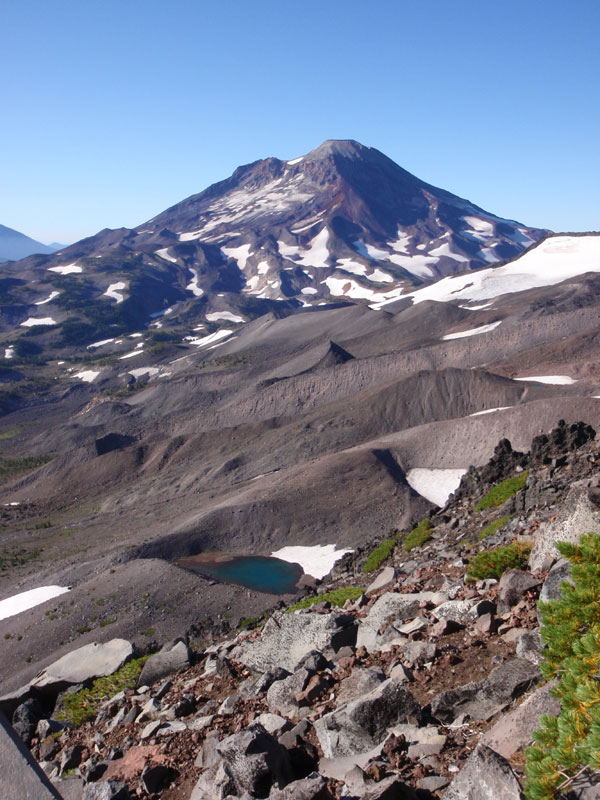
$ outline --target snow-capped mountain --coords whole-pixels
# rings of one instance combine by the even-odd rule
[[[16,324],[34,325],[43,304],[46,324],[62,324],[74,316],[88,327],[78,329],[90,343],[110,333],[129,332],[151,324],[163,326],[162,316],[211,326],[222,320],[236,325],[265,313],[347,301],[378,303],[394,300],[442,277],[476,269],[514,258],[548,233],[492,215],[468,201],[419,180],[378,151],[353,141],[330,141],[290,162],[269,158],[238,168],[231,177],[181,202],[134,229],[105,230],[49,256],[34,256],[6,266],[6,274],[17,280],[6,286],[10,313],[3,315],[4,330]]]

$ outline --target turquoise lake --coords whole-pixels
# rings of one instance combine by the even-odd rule
[[[227,583],[239,585],[258,591],[276,594],[297,593],[297,584],[303,574],[303,570],[299,565],[276,558],[264,556],[235,556],[222,559],[200,555],[177,558],[174,563],[179,566],[205,576]]]

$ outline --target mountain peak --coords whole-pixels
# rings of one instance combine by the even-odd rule
[[[359,158],[364,156],[367,152],[372,150],[372,148],[367,147],[354,140],[344,140],[328,139],[316,148],[309,152],[305,157],[311,160],[315,160],[333,155],[338,155],[347,158]]]

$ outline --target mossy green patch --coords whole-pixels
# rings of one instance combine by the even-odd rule
[[[110,676],[99,678],[95,680],[90,688],[85,688],[73,694],[64,694],[62,701],[62,710],[56,715],[58,719],[79,725],[95,716],[101,704],[122,690],[135,687],[144,664],[150,656],[146,655],[139,658],[131,660]]]
[[[349,586],[329,591],[323,594],[306,597],[291,606],[287,610],[288,613],[304,608],[308,608],[316,603],[327,602],[334,606],[343,606],[347,599],[356,600],[362,595],[364,590],[360,587],[354,586]]]
[[[376,570],[385,560],[391,556],[398,542],[400,534],[396,534],[396,535],[381,542],[369,555],[362,568],[363,573],[368,574]]]
[[[478,536],[478,538],[480,541],[494,534],[503,527],[510,521],[511,517],[509,516],[502,516],[492,521],[482,528]]]
[[[476,506],[476,510],[481,511],[493,507],[500,506],[519,491],[525,487],[529,474],[528,470],[517,475],[506,479],[490,489],[478,502]]]
[[[403,542],[403,547],[405,551],[409,551],[414,548],[422,546],[427,541],[431,538],[431,534],[433,527],[428,519],[423,519],[405,538]]]

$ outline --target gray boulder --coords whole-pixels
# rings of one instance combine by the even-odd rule
[[[270,710],[288,717],[294,716],[298,711],[299,705],[295,699],[295,695],[303,691],[307,684],[312,674],[308,669],[301,668],[285,679],[273,682],[267,692],[267,703]]]
[[[421,709],[412,695],[400,680],[389,678],[369,693],[343,706],[315,721],[314,726],[325,758],[329,759],[369,751],[381,743],[386,736],[389,728],[400,723],[420,721]]]
[[[223,761],[219,760],[216,764],[208,769],[201,775],[194,788],[189,800],[223,800],[231,795],[235,795],[237,790],[232,776]]]
[[[537,628],[530,631],[527,631],[521,635],[517,641],[516,650],[516,654],[518,658],[523,658],[538,666],[542,659],[542,651],[543,645],[540,633],[540,629]]]
[[[560,559],[552,568],[545,579],[540,592],[539,599],[540,602],[547,602],[560,599],[561,595],[561,585],[563,581],[573,584],[571,577],[571,565],[569,561],[565,559]]]
[[[347,702],[363,696],[373,690],[385,680],[385,674],[379,667],[371,667],[363,669],[358,668],[353,670],[351,674],[340,682],[339,688],[336,699],[336,706],[339,707]]]
[[[130,795],[125,784],[118,781],[102,781],[95,783],[89,783],[84,785],[83,792],[81,796],[82,800],[130,800]]]
[[[560,711],[560,701],[554,697],[550,693],[556,684],[556,679],[542,686],[538,689],[519,706],[501,717],[499,721],[481,737],[480,742],[486,745],[504,757],[509,758],[519,750],[531,743],[533,733],[539,726],[540,715],[545,713],[557,716]]]
[[[393,566],[387,566],[380,571],[377,576],[366,589],[365,594],[369,596],[377,592],[390,587],[395,583],[397,574]]]
[[[497,667],[483,680],[466,684],[455,689],[442,692],[434,697],[431,704],[431,712],[434,717],[444,723],[449,723],[462,714],[468,714],[472,719],[487,721],[504,709],[517,697],[524,693],[540,679],[538,667],[526,659],[514,659]]]
[[[365,793],[361,795],[361,800],[418,800],[418,796],[413,789],[405,784],[396,776],[389,776],[380,781],[367,789]]]
[[[187,645],[184,640],[179,639],[167,644],[157,653],[151,656],[145,663],[138,680],[138,686],[150,685],[176,672],[189,666],[190,662],[190,653]]]
[[[542,523],[535,533],[534,543],[529,561],[530,570],[534,570],[547,568],[553,560],[560,557],[555,545],[557,541],[566,541],[576,544],[583,533],[600,530],[600,510],[596,504],[597,497],[594,490],[590,491],[589,480],[572,483],[566,497],[559,507],[557,518],[551,522]]]
[[[541,581],[525,571],[514,569],[509,569],[503,573],[498,586],[498,599],[507,607],[511,607],[517,604],[527,591],[539,585]]]
[[[442,796],[442,800],[521,800],[522,796],[518,780],[508,761],[485,745],[479,744],[468,759],[465,765]]]
[[[249,792],[253,796],[259,798],[267,798],[274,784],[282,788],[292,780],[291,768],[288,751],[260,725],[254,724],[243,731],[225,738],[216,749],[221,756],[227,772],[233,781],[237,793]]]
[[[269,800],[331,800],[332,796],[328,789],[326,780],[321,776],[316,773],[312,773],[305,778],[292,782],[282,789],[273,786],[269,795]]]
[[[121,667],[133,654],[133,646],[129,641],[122,639],[113,639],[105,643],[91,643],[69,653],[47,667],[29,684],[37,690],[58,692],[70,685],[84,683],[95,678],[111,675]]]
[[[60,795],[39,766],[21,740],[16,734],[2,713],[0,711],[0,769],[2,793],[3,798],[30,798],[30,800],[61,800]]]
[[[357,647],[363,646],[370,652],[375,649],[380,628],[386,623],[393,620],[399,620],[403,621],[412,619],[418,615],[421,605],[441,603],[447,600],[447,595],[437,592],[424,592],[409,594],[394,593],[390,592],[383,595],[376,601],[366,617],[360,624],[357,637]]]
[[[353,646],[356,641],[356,627],[354,617],[339,613],[328,614],[279,612],[272,615],[264,627],[260,638],[250,641],[243,641],[232,651],[231,658],[259,672],[267,672],[279,667],[293,673],[304,657],[313,650],[317,650],[329,657],[346,645]]]
[[[44,715],[43,709],[39,701],[35,698],[30,698],[16,708],[12,718],[13,728],[25,744],[29,745],[31,739],[35,733],[38,723]]]

